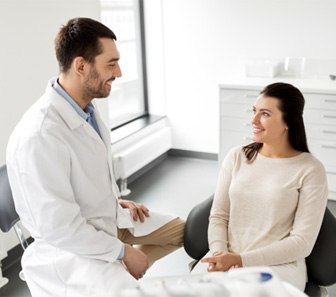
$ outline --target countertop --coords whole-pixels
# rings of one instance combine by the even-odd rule
[[[219,83],[219,88],[239,89],[243,88],[244,89],[248,88],[254,90],[261,91],[266,85],[277,82],[285,82],[293,85],[298,88],[303,92],[319,93],[330,94],[336,94],[336,80],[332,80],[328,77],[314,78],[304,78],[282,77],[265,78],[247,77],[233,77],[231,78],[223,79],[223,83]]]

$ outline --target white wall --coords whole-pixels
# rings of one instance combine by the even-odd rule
[[[147,28],[147,48],[154,47],[159,51],[158,44],[163,40],[164,49],[156,54],[152,51],[148,56],[150,77],[164,77],[164,86],[160,85],[150,84],[151,101],[161,102],[161,106],[165,108],[173,133],[173,148],[217,153],[219,128],[218,109],[218,84],[224,82],[225,78],[241,73],[244,61],[249,58],[283,58],[287,56],[328,59],[336,59],[336,41],[335,37],[336,19],[336,1],[330,0],[159,0],[146,0],[146,18],[152,22]],[[156,32],[158,27],[163,28],[161,33]]]
[[[25,110],[36,101],[43,92],[49,79],[59,73],[54,53],[53,40],[61,25],[71,18],[81,16],[91,17],[96,19],[100,19],[100,0],[0,0],[0,104],[1,108],[0,127],[0,165],[5,164],[5,151],[9,135]],[[4,246],[6,250],[18,242],[13,232],[6,234],[0,233],[1,246]]]
[[[15,125],[26,109],[41,95],[45,88],[50,77],[58,75],[58,69],[56,61],[54,57],[54,48],[53,44],[55,35],[61,26],[70,18],[80,16],[87,16],[100,19],[100,7],[99,0],[0,0],[0,34],[1,38],[0,49],[0,102],[2,110],[0,120],[0,164],[5,163],[5,150],[8,138]]]
[[[223,82],[225,78],[241,72],[243,62],[248,58],[283,58],[287,56],[297,57],[302,56],[316,58],[336,58],[336,41],[334,37],[336,1],[329,0],[164,0],[145,0],[146,12],[146,29],[150,111],[157,114],[167,114],[173,130],[173,148],[218,153],[218,84]],[[0,165],[5,162],[5,149],[10,132],[22,114],[37,98],[43,90],[49,77],[57,74],[57,66],[54,58],[53,39],[60,25],[72,16],[99,16],[99,0],[0,0],[0,32],[1,36],[0,57],[0,103],[5,110],[0,118]]]
[[[165,65],[165,57],[164,40],[163,29],[162,6],[162,0],[145,0],[145,30],[147,66],[148,101],[149,108],[149,112],[153,114],[163,115],[167,115],[166,96]]]

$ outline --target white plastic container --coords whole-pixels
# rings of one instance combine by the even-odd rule
[[[280,62],[268,60],[250,60],[252,61],[248,61],[245,65],[245,75],[248,77],[259,77],[272,78],[278,75],[281,71],[281,69],[282,63]]]

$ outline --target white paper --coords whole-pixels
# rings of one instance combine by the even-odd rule
[[[133,236],[138,237],[147,235],[158,229],[169,222],[177,218],[177,216],[150,211],[149,213],[149,217],[145,217],[145,221],[144,222],[140,222],[140,220],[134,221],[133,219],[133,228],[128,228],[128,229]]]

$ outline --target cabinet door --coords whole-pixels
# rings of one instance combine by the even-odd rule
[[[220,92],[220,101],[224,102],[239,103],[248,104],[252,106],[256,100],[259,94],[259,92],[254,90],[246,89],[221,89]]]
[[[336,167],[333,167],[327,166],[326,169],[328,181],[328,187],[329,193],[328,198],[334,200],[336,200]]]
[[[306,107],[304,113],[304,118],[306,127],[308,144],[311,153],[323,163],[326,169],[329,191],[328,198],[331,199],[336,200],[336,125],[336,95],[330,94],[325,94],[310,93],[304,94],[306,101]]]
[[[220,130],[226,131],[225,130],[229,131],[244,132],[248,135],[251,135],[252,130],[252,126],[251,122],[247,116],[247,119],[243,118],[230,117],[226,116],[227,117],[223,116],[220,119]]]
[[[220,137],[219,159],[220,163],[229,150],[235,146],[248,144],[252,142],[251,133],[252,131],[251,118],[253,114],[253,105],[259,93],[257,91],[248,89],[244,90],[240,89],[221,89],[220,94]]]
[[[309,143],[310,138],[322,140],[336,141],[336,124],[335,126],[329,125],[319,125],[315,124],[305,123],[308,141]]]
[[[326,166],[335,166],[336,168],[336,157],[335,159],[336,153],[336,143],[335,141],[325,140],[320,140],[312,138],[311,137],[308,141],[309,147],[311,152]]]
[[[305,100],[306,104],[305,105],[305,109],[309,108],[315,109],[336,110],[336,95],[334,94],[326,94],[308,93],[304,93]]]
[[[241,103],[221,102],[220,111],[221,109],[221,117],[232,117],[250,120],[253,113],[253,109],[252,106],[247,103]]]
[[[304,112],[304,117],[305,123],[310,124],[319,124],[336,126],[336,111],[334,110],[319,109],[315,109],[307,108]]]

